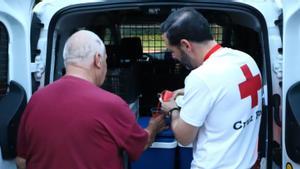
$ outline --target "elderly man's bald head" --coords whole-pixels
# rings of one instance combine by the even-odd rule
[[[73,34],[67,41],[64,48],[63,55],[65,67],[69,64],[76,64],[87,65],[91,64],[96,53],[99,53],[101,57],[104,57],[106,52],[104,44],[100,38],[94,33],[90,31],[85,30],[81,30]]]

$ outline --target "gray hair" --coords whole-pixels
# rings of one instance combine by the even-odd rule
[[[103,42],[96,34],[90,31],[85,30],[81,30],[71,35],[73,36],[69,37],[65,44],[63,52],[63,57],[65,66],[69,64],[74,64],[74,63],[83,65],[87,65],[91,63],[96,53],[99,53],[101,57],[104,57],[106,52],[104,43]]]

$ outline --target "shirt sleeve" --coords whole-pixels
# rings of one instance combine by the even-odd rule
[[[212,108],[213,104],[212,98],[210,90],[204,81],[202,80],[198,77],[194,75],[190,76],[189,75],[185,81],[184,96],[182,102],[180,114],[180,118],[187,123],[193,126],[198,127],[202,126],[208,114]]]
[[[123,145],[124,148],[128,154],[131,160],[137,160],[144,150],[145,145],[147,144],[148,138],[149,137],[147,131],[146,133],[144,129],[142,129],[136,122],[132,127],[130,131],[129,132],[129,136],[128,134],[127,139],[124,140]]]
[[[131,160],[136,160],[142,153],[147,142],[148,138],[148,133],[142,128],[138,125],[134,116],[129,107],[125,102],[121,102],[121,103],[122,104],[113,106],[114,107],[111,113],[115,114],[112,117],[112,123],[108,124],[108,127],[115,140],[119,147],[127,152]]]

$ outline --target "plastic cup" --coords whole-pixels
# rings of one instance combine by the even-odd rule
[[[156,107],[152,107],[150,110],[152,115],[152,117],[157,117],[159,115],[164,113],[160,108]],[[164,117],[166,125],[169,125],[171,121],[171,120],[170,116],[166,115]]]
[[[156,107],[153,107],[149,110],[151,111],[152,117],[157,117],[158,115],[163,113],[163,112],[160,108]]]

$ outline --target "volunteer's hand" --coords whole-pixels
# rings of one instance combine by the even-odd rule
[[[174,91],[173,92],[172,100],[173,98],[175,100],[177,96],[182,95],[184,95],[184,88],[180,89],[178,89]]]
[[[172,99],[169,100],[171,101],[165,102],[161,102],[161,109],[166,113],[167,113],[172,109],[176,107],[178,107],[178,106],[175,101],[173,97]]]

